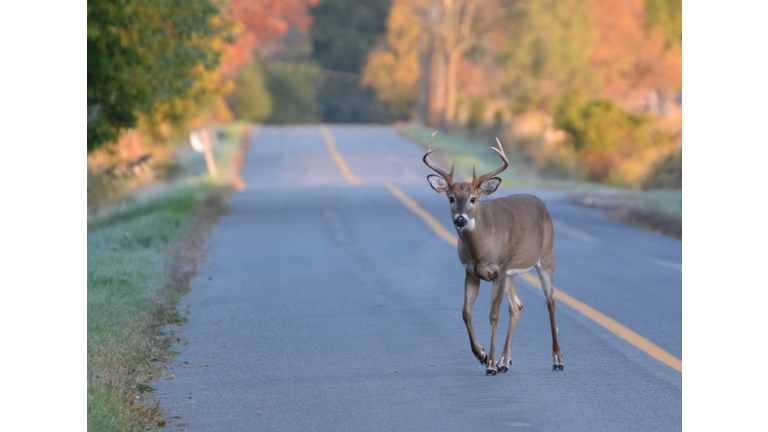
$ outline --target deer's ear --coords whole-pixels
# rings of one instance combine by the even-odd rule
[[[477,189],[478,194],[481,196],[486,196],[491,194],[497,190],[501,182],[501,179],[497,177],[493,177],[486,180],[481,183]]]
[[[431,187],[437,192],[444,195],[447,195],[450,189],[446,180],[440,176],[436,175],[427,175],[427,179],[429,182]]]

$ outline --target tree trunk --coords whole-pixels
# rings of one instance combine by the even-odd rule
[[[417,82],[415,108],[415,115],[417,120],[423,124],[427,123],[430,101],[430,88],[431,60],[434,54],[434,37],[428,25],[422,24],[420,34],[418,57],[419,71]]]
[[[458,50],[453,50],[448,55],[447,73],[446,82],[446,97],[445,116],[443,120],[443,127],[448,129],[454,125],[456,121],[456,90],[457,70],[460,54]]]
[[[430,104],[427,124],[432,127],[441,127],[445,116],[446,58],[443,49],[438,49],[433,57],[433,67],[431,79]]]

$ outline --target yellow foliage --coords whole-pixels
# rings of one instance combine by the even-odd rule
[[[387,30],[386,39],[368,55],[361,82],[362,85],[374,87],[380,99],[392,103],[393,105],[406,103],[414,98],[416,83],[418,76],[418,43],[420,23],[417,15],[414,11],[414,0],[395,0],[390,11],[387,21]]]

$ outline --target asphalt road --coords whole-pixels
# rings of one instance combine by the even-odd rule
[[[524,305],[515,336],[509,373],[489,376],[472,354],[461,314],[464,272],[455,250],[382,185],[392,182],[452,231],[447,200],[429,187],[420,149],[385,126],[329,126],[339,153],[363,185],[351,185],[331,157],[317,125],[257,128],[242,172],[247,189],[230,197],[231,208],[208,238],[209,256],[179,307],[189,311],[189,321],[174,330],[181,342],[172,349],[180,352],[166,374],[176,378],[156,382],[156,398],[171,417],[169,424],[184,424],[185,431],[250,430],[391,430],[395,431],[492,430],[570,431],[675,430],[682,429],[682,375],[564,303],[558,302],[556,312],[565,370],[552,372],[550,328],[543,293],[517,276],[517,291]],[[555,221],[555,287],[625,325],[682,361],[682,242],[614,221],[593,210],[570,205],[563,191],[524,191],[542,197]],[[473,315],[479,342],[489,349],[490,284],[483,281]],[[502,304],[499,328],[499,350],[506,334],[507,307]],[[522,192],[502,187],[494,196]]]

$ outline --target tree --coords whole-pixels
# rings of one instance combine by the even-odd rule
[[[263,121],[271,115],[273,103],[265,83],[264,73],[260,65],[255,61],[241,68],[236,80],[236,88],[231,94],[227,96],[227,102],[230,107],[237,118],[249,121],[258,122]]]
[[[460,62],[465,53],[481,40],[481,35],[490,27],[478,19],[481,9],[492,10],[496,2],[492,0],[395,0],[387,22],[387,36],[369,58],[365,73],[364,84],[374,86],[383,100],[398,101],[398,105],[404,106],[408,100],[405,96],[406,91],[412,91],[416,118],[429,125],[447,127],[455,121],[458,89],[457,75]]]
[[[536,110],[552,113],[564,96],[584,98],[594,96],[599,88],[599,79],[590,62],[590,55],[594,48],[596,35],[590,12],[592,5],[591,0],[543,0],[534,2],[514,2],[506,11],[508,24],[507,37],[500,50],[500,58],[505,63],[506,75],[502,91],[511,97],[513,109],[517,112]]]
[[[228,23],[220,18],[220,7],[213,0],[191,0],[182,3],[172,0],[89,0],[87,10],[87,103],[88,107],[87,148],[89,152],[117,139],[121,130],[136,126],[139,114],[151,114],[164,107],[173,106],[175,101],[201,96],[201,88],[195,84],[217,69],[220,53],[218,48],[228,31]]]
[[[647,0],[645,3],[645,11],[647,14],[647,28],[652,31],[655,28],[659,28],[664,36],[667,48],[682,47],[682,0]]]
[[[254,48],[257,43],[266,41],[283,36],[287,33],[290,25],[302,32],[306,31],[312,21],[312,17],[308,13],[308,8],[317,5],[320,0],[231,0],[228,14],[232,20],[238,23],[238,36],[236,41],[226,47],[224,57],[222,61],[222,72],[226,75],[232,75],[236,73],[239,67],[250,62],[253,57]]]
[[[302,123],[315,123],[320,121],[320,109],[316,99],[317,89],[321,83],[321,79],[318,68],[310,65],[276,64],[266,69],[265,78],[267,88],[272,98],[272,115],[266,120],[271,123],[281,124]]]
[[[393,117],[400,119],[407,119],[411,117],[415,99],[417,80],[419,76],[419,67],[418,58],[419,50],[420,24],[418,16],[414,14],[410,5],[401,1],[394,1],[386,23],[387,31],[384,41],[368,54],[361,81],[362,85],[373,87],[376,91],[379,99],[390,104],[390,109]]]
[[[628,91],[636,89],[655,89],[663,93],[673,90],[679,90],[682,86],[682,59],[680,47],[666,43],[671,39],[676,40],[675,30],[671,29],[669,34],[655,31],[657,25],[674,27],[674,16],[668,16],[669,10],[660,11],[652,5],[660,3],[656,0],[631,0],[618,2],[611,0],[593,0],[596,6],[593,15],[597,36],[595,47],[590,58],[590,62],[601,78],[604,96],[616,98],[626,95]],[[654,12],[646,18],[647,6]],[[679,35],[681,43],[681,29]]]
[[[328,122],[387,122],[389,118],[386,108],[377,100],[373,91],[360,87],[360,75],[369,52],[374,48],[380,35],[385,31],[385,21],[390,5],[390,0],[373,0],[364,2],[357,0],[324,0],[310,10],[314,20],[310,33],[312,44],[312,58],[324,71],[324,82],[318,90],[318,98],[321,108],[322,120]]]

